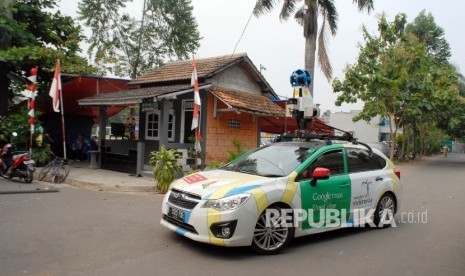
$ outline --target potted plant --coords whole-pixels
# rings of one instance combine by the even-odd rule
[[[199,166],[201,162],[200,157],[201,157],[201,153],[195,149],[195,144],[194,146],[188,149],[187,154],[186,164],[188,165],[195,170],[199,169]],[[194,144],[195,142],[195,138],[194,136],[189,136],[187,139],[190,143]]]
[[[182,170],[182,167],[179,161],[181,154],[174,149],[167,149],[162,145],[160,151],[154,151],[150,153],[150,164],[154,166],[153,173],[154,178],[157,182],[157,189],[162,193],[166,193],[168,190],[171,183]]]

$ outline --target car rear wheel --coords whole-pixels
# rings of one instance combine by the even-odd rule
[[[294,229],[292,226],[292,221],[285,221],[285,217],[280,207],[272,207],[265,210],[258,219],[254,230],[254,234],[252,244],[252,249],[257,253],[266,255],[277,254],[289,244],[294,235]],[[271,215],[267,216],[267,212],[271,212]],[[269,222],[267,222],[267,218],[271,218]]]
[[[377,227],[382,228],[387,228],[391,226],[391,220],[393,220],[396,209],[396,202],[393,195],[389,193],[387,193],[382,196],[377,205],[376,210],[374,216],[374,223]]]

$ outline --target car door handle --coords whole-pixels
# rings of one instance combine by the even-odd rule
[[[378,177],[374,180],[378,181],[382,181],[384,179],[382,177]]]

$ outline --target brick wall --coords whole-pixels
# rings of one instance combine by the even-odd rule
[[[245,149],[253,149],[257,147],[258,133],[258,118],[254,118],[252,114],[248,114],[243,112],[240,115],[235,112],[221,112],[215,117],[213,116],[214,104],[214,96],[209,93],[207,103],[207,123],[206,146],[206,164],[209,165],[211,161],[227,161],[228,155],[228,150],[234,150],[232,142],[235,138],[241,141],[242,145]],[[228,128],[228,119],[235,119],[240,121],[240,129],[234,129]],[[221,109],[226,107],[219,99],[217,102],[217,108]]]

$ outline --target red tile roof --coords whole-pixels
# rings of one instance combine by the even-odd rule
[[[166,82],[173,81],[185,81],[191,79],[193,69],[192,64],[192,60],[173,62],[165,64],[158,68],[144,75],[139,77],[130,83],[130,85]],[[196,59],[197,74],[199,79],[203,79],[225,68],[243,60],[248,56],[244,53],[239,54],[200,59]]]
[[[209,91],[226,104],[234,108],[239,111],[250,113],[254,113],[262,116],[285,117],[285,110],[276,104],[266,97],[261,95],[254,94],[247,92],[238,91],[227,89],[215,87]]]

